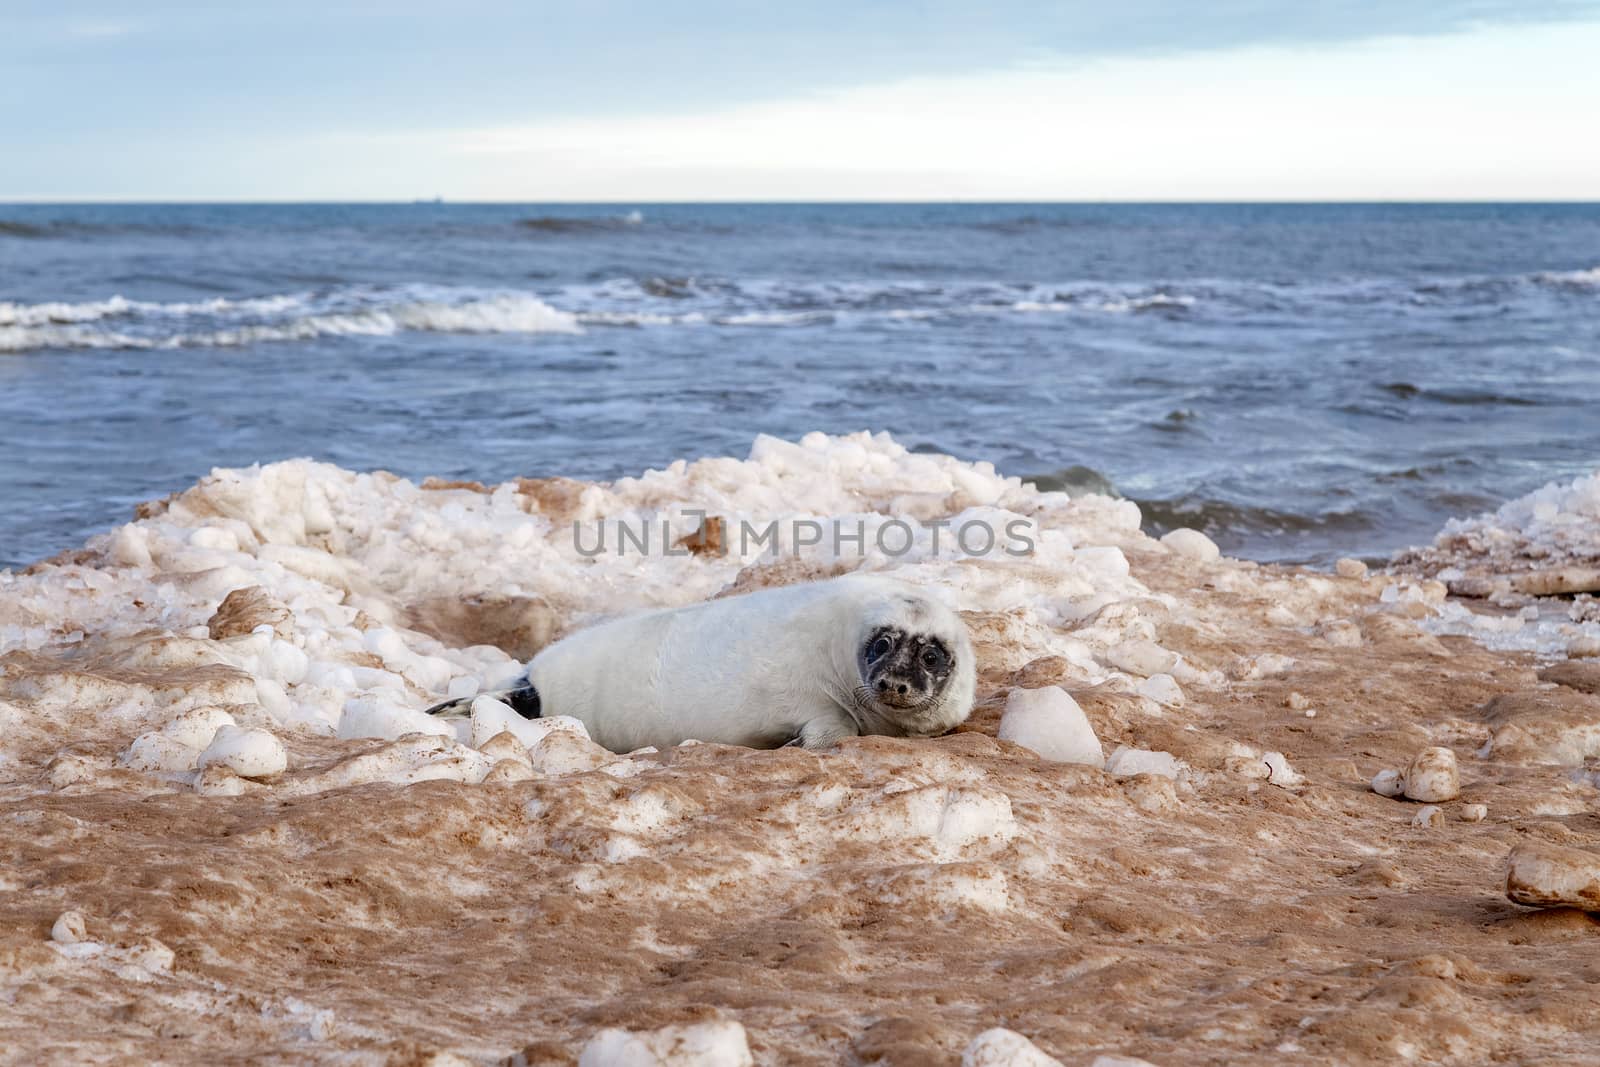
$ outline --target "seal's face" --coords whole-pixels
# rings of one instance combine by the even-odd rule
[[[894,712],[914,712],[931,706],[940,699],[955,667],[953,652],[947,643],[937,635],[913,632],[894,626],[880,626],[870,633],[861,651],[863,681],[873,701],[894,717]]]
[[[861,734],[929,738],[946,732],[965,720],[972,708],[976,675],[973,651],[965,624],[956,613],[914,587],[882,579],[856,579],[863,593],[857,624],[849,633],[847,649],[853,645],[855,677],[844,679],[855,691],[842,702]]]

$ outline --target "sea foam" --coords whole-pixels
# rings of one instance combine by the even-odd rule
[[[413,286],[393,290],[361,288],[318,294],[276,294],[261,297],[161,303],[130,300],[120,296],[78,303],[0,304],[0,353],[44,349],[170,349],[237,346],[341,336],[387,336],[409,331],[460,333],[582,333],[578,318],[529,293]]]

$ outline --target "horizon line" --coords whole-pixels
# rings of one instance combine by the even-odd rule
[[[1599,196],[1590,199],[1462,197],[1422,198],[1207,198],[1203,199],[1093,198],[1051,199],[1023,198],[912,198],[906,199],[868,198],[773,199],[753,198],[681,199],[459,199],[436,197],[402,199],[238,198],[52,198],[44,197],[0,198],[0,207],[23,206],[327,206],[335,205],[408,206],[591,206],[897,206],[904,205],[959,206],[1043,205],[1054,206],[1221,206],[1272,205],[1297,206],[1354,205],[1600,205]]]

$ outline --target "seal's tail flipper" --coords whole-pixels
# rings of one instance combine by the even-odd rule
[[[469,717],[472,702],[474,698],[461,698],[437,704],[427,709],[427,714],[449,719],[463,719]]]
[[[478,694],[473,697],[460,698],[441,703],[427,709],[427,714],[447,719],[462,719],[470,716],[472,703],[479,696],[487,696],[506,704],[525,719],[541,718],[541,701],[537,690],[529,683],[515,688]]]

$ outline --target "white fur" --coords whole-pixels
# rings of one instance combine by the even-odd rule
[[[567,715],[582,721],[595,741],[620,753],[646,746],[666,747],[690,739],[763,748],[779,747],[797,738],[807,748],[823,748],[856,734],[931,735],[944,732],[966,719],[973,703],[976,673],[966,627],[955,613],[914,585],[878,576],[852,575],[832,580],[789,586],[618,619],[576,633],[541,651],[531,662],[527,676],[540,695],[542,715]],[[931,707],[911,714],[856,698],[861,684],[860,651],[869,634],[883,624],[942,638],[956,661],[940,700]]]

